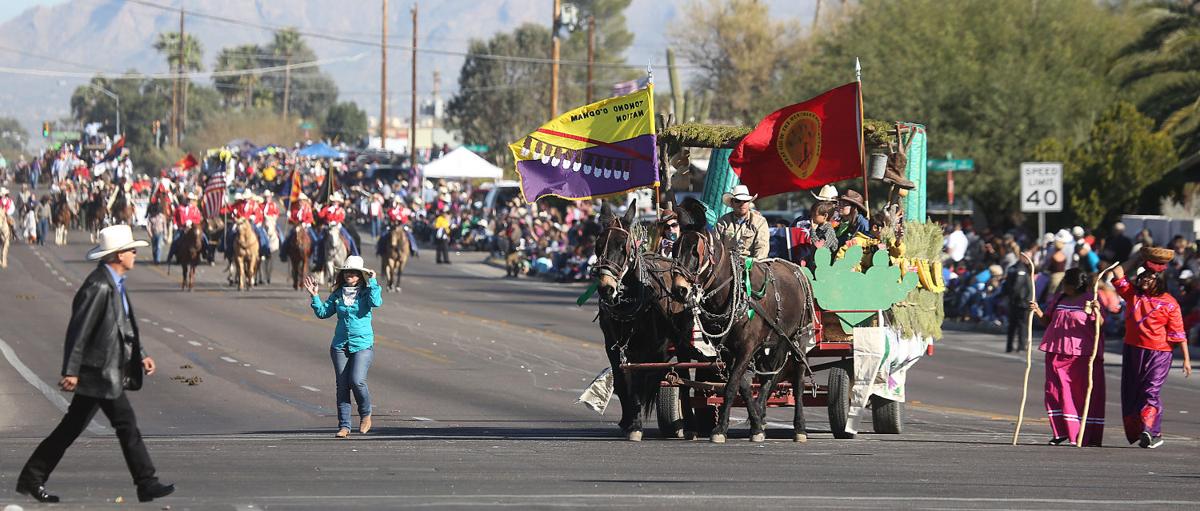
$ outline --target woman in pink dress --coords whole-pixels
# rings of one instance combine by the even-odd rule
[[[1045,353],[1045,403],[1052,433],[1051,446],[1066,442],[1075,443],[1079,435],[1082,411],[1087,387],[1088,364],[1093,347],[1097,316],[1093,309],[1098,306],[1090,289],[1091,279],[1077,267],[1065,272],[1059,292],[1050,299],[1044,313],[1035,302],[1031,302],[1031,309],[1046,327],[1039,349]],[[1092,403],[1084,432],[1084,445],[1100,446],[1102,442],[1106,393],[1103,366],[1103,345],[1101,345],[1093,371]]]

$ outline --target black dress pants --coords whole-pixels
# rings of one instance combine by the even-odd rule
[[[110,400],[84,396],[76,394],[70,404],[66,414],[59,424],[47,438],[41,442],[24,467],[19,477],[19,482],[33,485],[44,484],[63,456],[66,450],[84,430],[98,409],[102,410],[116,431],[126,463],[135,484],[140,487],[156,482],[155,470],[136,423],[135,413],[123,392],[118,398]]]
[[[450,263],[449,252],[448,247],[449,241],[445,239],[439,239],[435,241],[436,251],[436,262],[440,264],[445,263]]]
[[[1027,316],[1030,309],[1011,306],[1009,309],[1006,348],[1006,352],[1021,351],[1025,350],[1029,340],[1027,326]],[[1015,337],[1016,343],[1014,348],[1014,339]]]

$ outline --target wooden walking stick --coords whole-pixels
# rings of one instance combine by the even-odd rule
[[[1029,378],[1031,370],[1032,340],[1033,319],[1034,315],[1032,306],[1027,314],[1026,343],[1026,363],[1024,375],[1024,380],[1021,403],[1016,426],[1013,438],[1012,445],[1017,445],[1020,431],[1023,421],[1027,399]],[[1034,278],[1033,263],[1023,252],[1020,257],[1029,267],[1029,275],[1030,297],[1031,301],[1036,301],[1036,288]]]
[[[1083,411],[1080,417],[1081,427],[1076,443],[1076,447],[1082,447],[1087,425],[1087,418],[1089,413],[1094,382],[1094,365],[1097,354],[1102,348],[1100,341],[1101,337],[1101,321],[1100,306],[1098,294],[1098,287],[1104,275],[1121,263],[1116,262],[1098,274],[1093,285],[1093,310],[1095,317],[1093,349],[1089,357],[1088,372],[1088,382]]]

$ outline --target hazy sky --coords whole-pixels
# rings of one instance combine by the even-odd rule
[[[0,24],[16,16],[27,9],[36,5],[51,5],[65,3],[68,0],[2,0],[0,3]]]

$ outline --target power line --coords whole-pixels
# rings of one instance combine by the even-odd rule
[[[239,19],[192,10],[184,10],[187,14],[197,18],[212,20],[254,28],[273,31],[290,29],[303,36],[324,40],[379,48],[380,44],[376,41],[338,36],[304,30],[294,27],[256,23]],[[418,53],[452,56],[471,57],[487,60],[542,64],[553,64],[556,60],[547,58],[512,56],[508,55],[477,53],[431,48],[416,48]],[[128,3],[178,13],[179,8],[163,5],[145,0],[126,0]],[[635,64],[609,63],[594,63],[594,67],[637,69],[644,69],[643,65]],[[587,60],[557,59],[559,65],[573,65],[584,66],[588,65]],[[413,46],[387,43],[386,48],[404,51],[413,51]],[[676,65],[676,69],[701,69],[696,65]],[[660,67],[665,67],[665,64],[651,64]]]
[[[0,73],[7,73],[37,76],[87,78],[100,77],[112,80],[129,79],[176,79],[181,78],[190,80],[194,79],[258,75],[283,71],[289,69],[299,69],[317,67],[326,64],[341,62],[357,61],[366,55],[364,52],[351,56],[309,61],[292,64],[239,70],[179,73],[165,73],[133,74],[117,73],[101,70],[97,70],[89,72],[81,72],[0,66]]]

